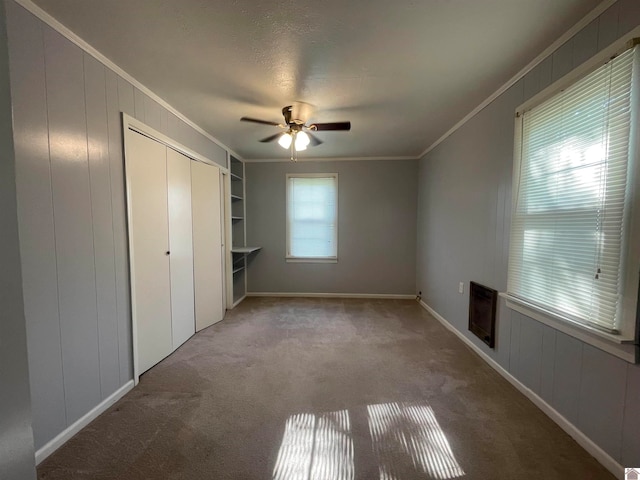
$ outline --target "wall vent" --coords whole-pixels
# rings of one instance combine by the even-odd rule
[[[497,297],[498,292],[495,290],[474,282],[470,282],[469,309],[469,330],[477,336],[491,348],[494,348],[495,342],[495,325]]]

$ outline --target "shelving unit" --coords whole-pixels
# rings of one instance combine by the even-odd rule
[[[245,176],[244,163],[240,160],[230,155],[230,171],[231,189],[230,193],[231,201],[231,218],[232,236],[231,260],[232,282],[231,303],[234,307],[244,299],[246,295],[246,273],[249,256],[260,250],[261,247],[246,247],[245,205],[244,201],[246,197],[244,180]]]
[[[232,249],[232,253],[245,254],[249,254],[257,251],[261,249],[261,247],[233,247]]]

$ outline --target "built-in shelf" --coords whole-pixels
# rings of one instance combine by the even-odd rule
[[[228,299],[232,309],[246,297],[248,266],[252,259],[251,253],[258,251],[261,247],[245,247],[246,241],[246,196],[244,179],[246,178],[244,163],[230,154],[229,160],[230,184],[230,211],[232,227],[231,236],[230,274],[228,294]]]
[[[244,254],[248,254],[252,253],[261,249],[263,247],[232,247],[231,252],[233,253]]]

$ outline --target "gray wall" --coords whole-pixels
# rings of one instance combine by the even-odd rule
[[[415,285],[415,244],[416,240],[417,162],[404,160],[376,161],[302,162],[246,163],[246,185],[247,245],[263,246],[262,250],[251,258],[248,271],[248,292],[279,292],[413,294]],[[298,172],[317,173],[338,172],[338,264],[285,263],[285,216],[285,174]]]
[[[222,165],[226,165],[226,152],[13,1],[8,0],[7,10],[16,157],[16,175],[20,240],[35,444],[38,449],[132,379],[132,349],[124,186],[121,111],[133,116]]]
[[[23,480],[35,477],[34,449],[31,421],[29,382],[25,320],[22,296],[22,288],[17,216],[16,210],[15,160],[12,134],[9,77],[9,65],[4,3],[0,0],[0,206],[0,266],[0,368],[0,478],[8,480]]]
[[[636,0],[620,0],[507,91],[421,160],[419,170],[417,289],[422,290],[425,301],[507,370],[569,420],[623,466],[640,465],[640,365],[632,365],[507,308],[500,302],[496,349],[492,351],[467,331],[469,281],[474,280],[504,292],[506,287],[510,219],[514,123],[515,108],[640,23],[640,3]],[[465,282],[465,293],[461,296],[457,290],[459,281]]]

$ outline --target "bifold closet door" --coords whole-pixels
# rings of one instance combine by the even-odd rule
[[[174,351],[195,333],[193,240],[192,233],[191,178],[191,159],[167,147],[168,222],[169,227],[170,267],[171,291],[172,344]]]
[[[127,140],[126,165],[129,218],[132,306],[134,321],[134,342],[136,342],[136,373],[141,374],[172,353],[172,332],[168,210],[166,146],[129,130]]]
[[[223,294],[223,266],[222,207],[220,170],[216,167],[199,162],[193,161],[191,165],[194,261],[196,331],[199,331],[223,319],[225,313]]]

